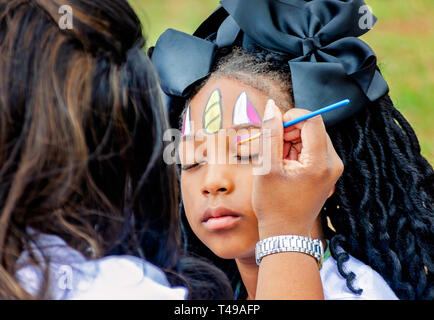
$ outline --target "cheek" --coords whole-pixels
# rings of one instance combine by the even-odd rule
[[[181,186],[181,193],[184,210],[187,220],[190,226],[194,233],[199,237],[198,232],[200,232],[200,216],[202,213],[200,203],[200,191],[196,189],[192,188],[192,186],[197,186],[199,182],[192,178],[193,177],[186,178],[181,174],[180,184]]]
[[[239,199],[244,199],[243,204],[245,206],[247,201],[247,203],[251,203],[252,192],[253,188],[254,178],[251,165],[238,165],[237,169],[236,174],[237,193],[240,195]],[[250,205],[248,209],[251,209]]]
[[[181,193],[184,210],[189,221],[191,220],[191,214],[193,205],[195,201],[194,200],[194,193],[190,186],[192,185],[191,182],[189,184],[188,179],[183,178],[183,175],[181,174],[180,184],[181,188]]]

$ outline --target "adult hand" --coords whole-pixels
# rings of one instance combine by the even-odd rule
[[[262,129],[262,143],[271,143],[271,154],[268,158],[271,162],[271,168],[268,174],[255,175],[252,198],[253,209],[257,215],[260,239],[275,235],[288,234],[295,234],[309,237],[313,224],[326,200],[330,195],[344,168],[343,163],[337,154],[327,133],[321,115],[311,118],[288,128],[284,129],[282,123],[299,117],[311,111],[301,109],[291,109],[282,116],[281,112],[271,99],[266,107]]]

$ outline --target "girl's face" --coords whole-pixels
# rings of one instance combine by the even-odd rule
[[[259,240],[257,221],[252,206],[252,186],[254,177],[252,171],[254,163],[257,159],[259,151],[259,139],[237,145],[237,141],[260,132],[265,106],[269,97],[262,92],[233,79],[225,78],[211,78],[192,100],[184,118],[183,135],[180,146],[180,155],[182,167],[181,188],[186,215],[192,229],[201,241],[217,255],[222,258],[230,259],[254,256],[255,243]],[[195,132],[201,141],[193,139]]]

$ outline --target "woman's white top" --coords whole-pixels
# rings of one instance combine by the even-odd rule
[[[68,246],[63,239],[57,236],[42,234],[29,230],[28,232],[35,237],[37,246],[32,244],[32,252],[44,268],[45,264],[42,255],[49,258],[49,299],[84,299],[88,300],[99,299],[119,300],[126,299],[144,299],[175,300],[187,298],[187,290],[182,287],[171,287],[164,273],[154,265],[140,258],[126,255],[120,256],[109,256],[96,260],[88,260],[79,252]],[[44,278],[44,269],[28,264],[29,252],[25,251],[21,255],[18,261],[19,268],[15,275],[23,288],[31,294],[36,296]]]
[[[35,239],[35,243],[32,247],[33,253],[42,266],[46,266],[41,254],[49,258],[49,291],[51,299],[111,299],[115,300],[128,299],[166,299],[175,300],[187,298],[187,290],[182,287],[171,287],[164,273],[158,268],[145,260],[132,256],[109,256],[96,260],[88,260],[79,252],[71,248],[58,236],[37,233],[32,230],[27,230]],[[360,299],[377,300],[381,299],[394,300],[398,298],[382,277],[369,266],[351,256],[344,266],[344,270],[353,272],[357,275],[352,285],[356,289],[360,288],[364,290],[360,296],[349,290],[344,279],[338,271],[336,260],[329,253],[322,266],[320,273],[325,299],[334,300],[349,300]],[[29,252],[24,251],[17,262],[21,267],[16,273],[16,277],[25,290],[36,296],[44,278],[43,269],[28,264]]]

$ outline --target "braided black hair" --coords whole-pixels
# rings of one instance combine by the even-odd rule
[[[338,154],[345,166],[343,174],[336,184],[336,191],[326,202],[321,213],[321,217],[326,238],[330,239],[330,251],[337,264],[339,273],[346,279],[347,287],[356,294],[361,294],[363,289],[354,287],[353,282],[357,275],[345,268],[345,263],[351,255],[370,266],[381,275],[400,299],[434,299],[433,266],[434,213],[433,206],[434,184],[434,172],[432,167],[422,155],[417,137],[413,129],[403,116],[394,106],[389,96],[385,95],[362,110],[354,116],[328,129],[328,133]],[[231,66],[233,72],[245,75],[271,74],[278,72],[290,74],[287,57],[261,50],[251,53],[241,53],[239,48],[222,48],[218,53],[212,75],[222,71],[221,65],[237,59]],[[235,288],[240,278],[235,262],[221,260],[211,253],[194,235],[184,217],[190,249],[210,259],[227,273]],[[192,87],[190,98],[196,94],[208,79],[206,79]],[[254,70],[244,66],[252,65],[252,61],[263,67]],[[291,93],[290,79],[285,85]]]
[[[370,266],[384,278],[400,299],[434,299],[433,266],[434,212],[433,208],[434,180],[433,168],[421,154],[419,143],[414,130],[399,111],[394,107],[390,97],[386,95],[370,105],[353,117],[328,130],[332,142],[345,167],[344,173],[336,185],[336,192],[325,204],[326,210],[321,215],[329,217],[336,231],[330,246],[332,256],[337,260],[340,272],[350,281],[355,276],[351,273],[345,274],[342,269],[342,265],[348,258],[345,253],[337,253],[339,245],[352,255]]]

